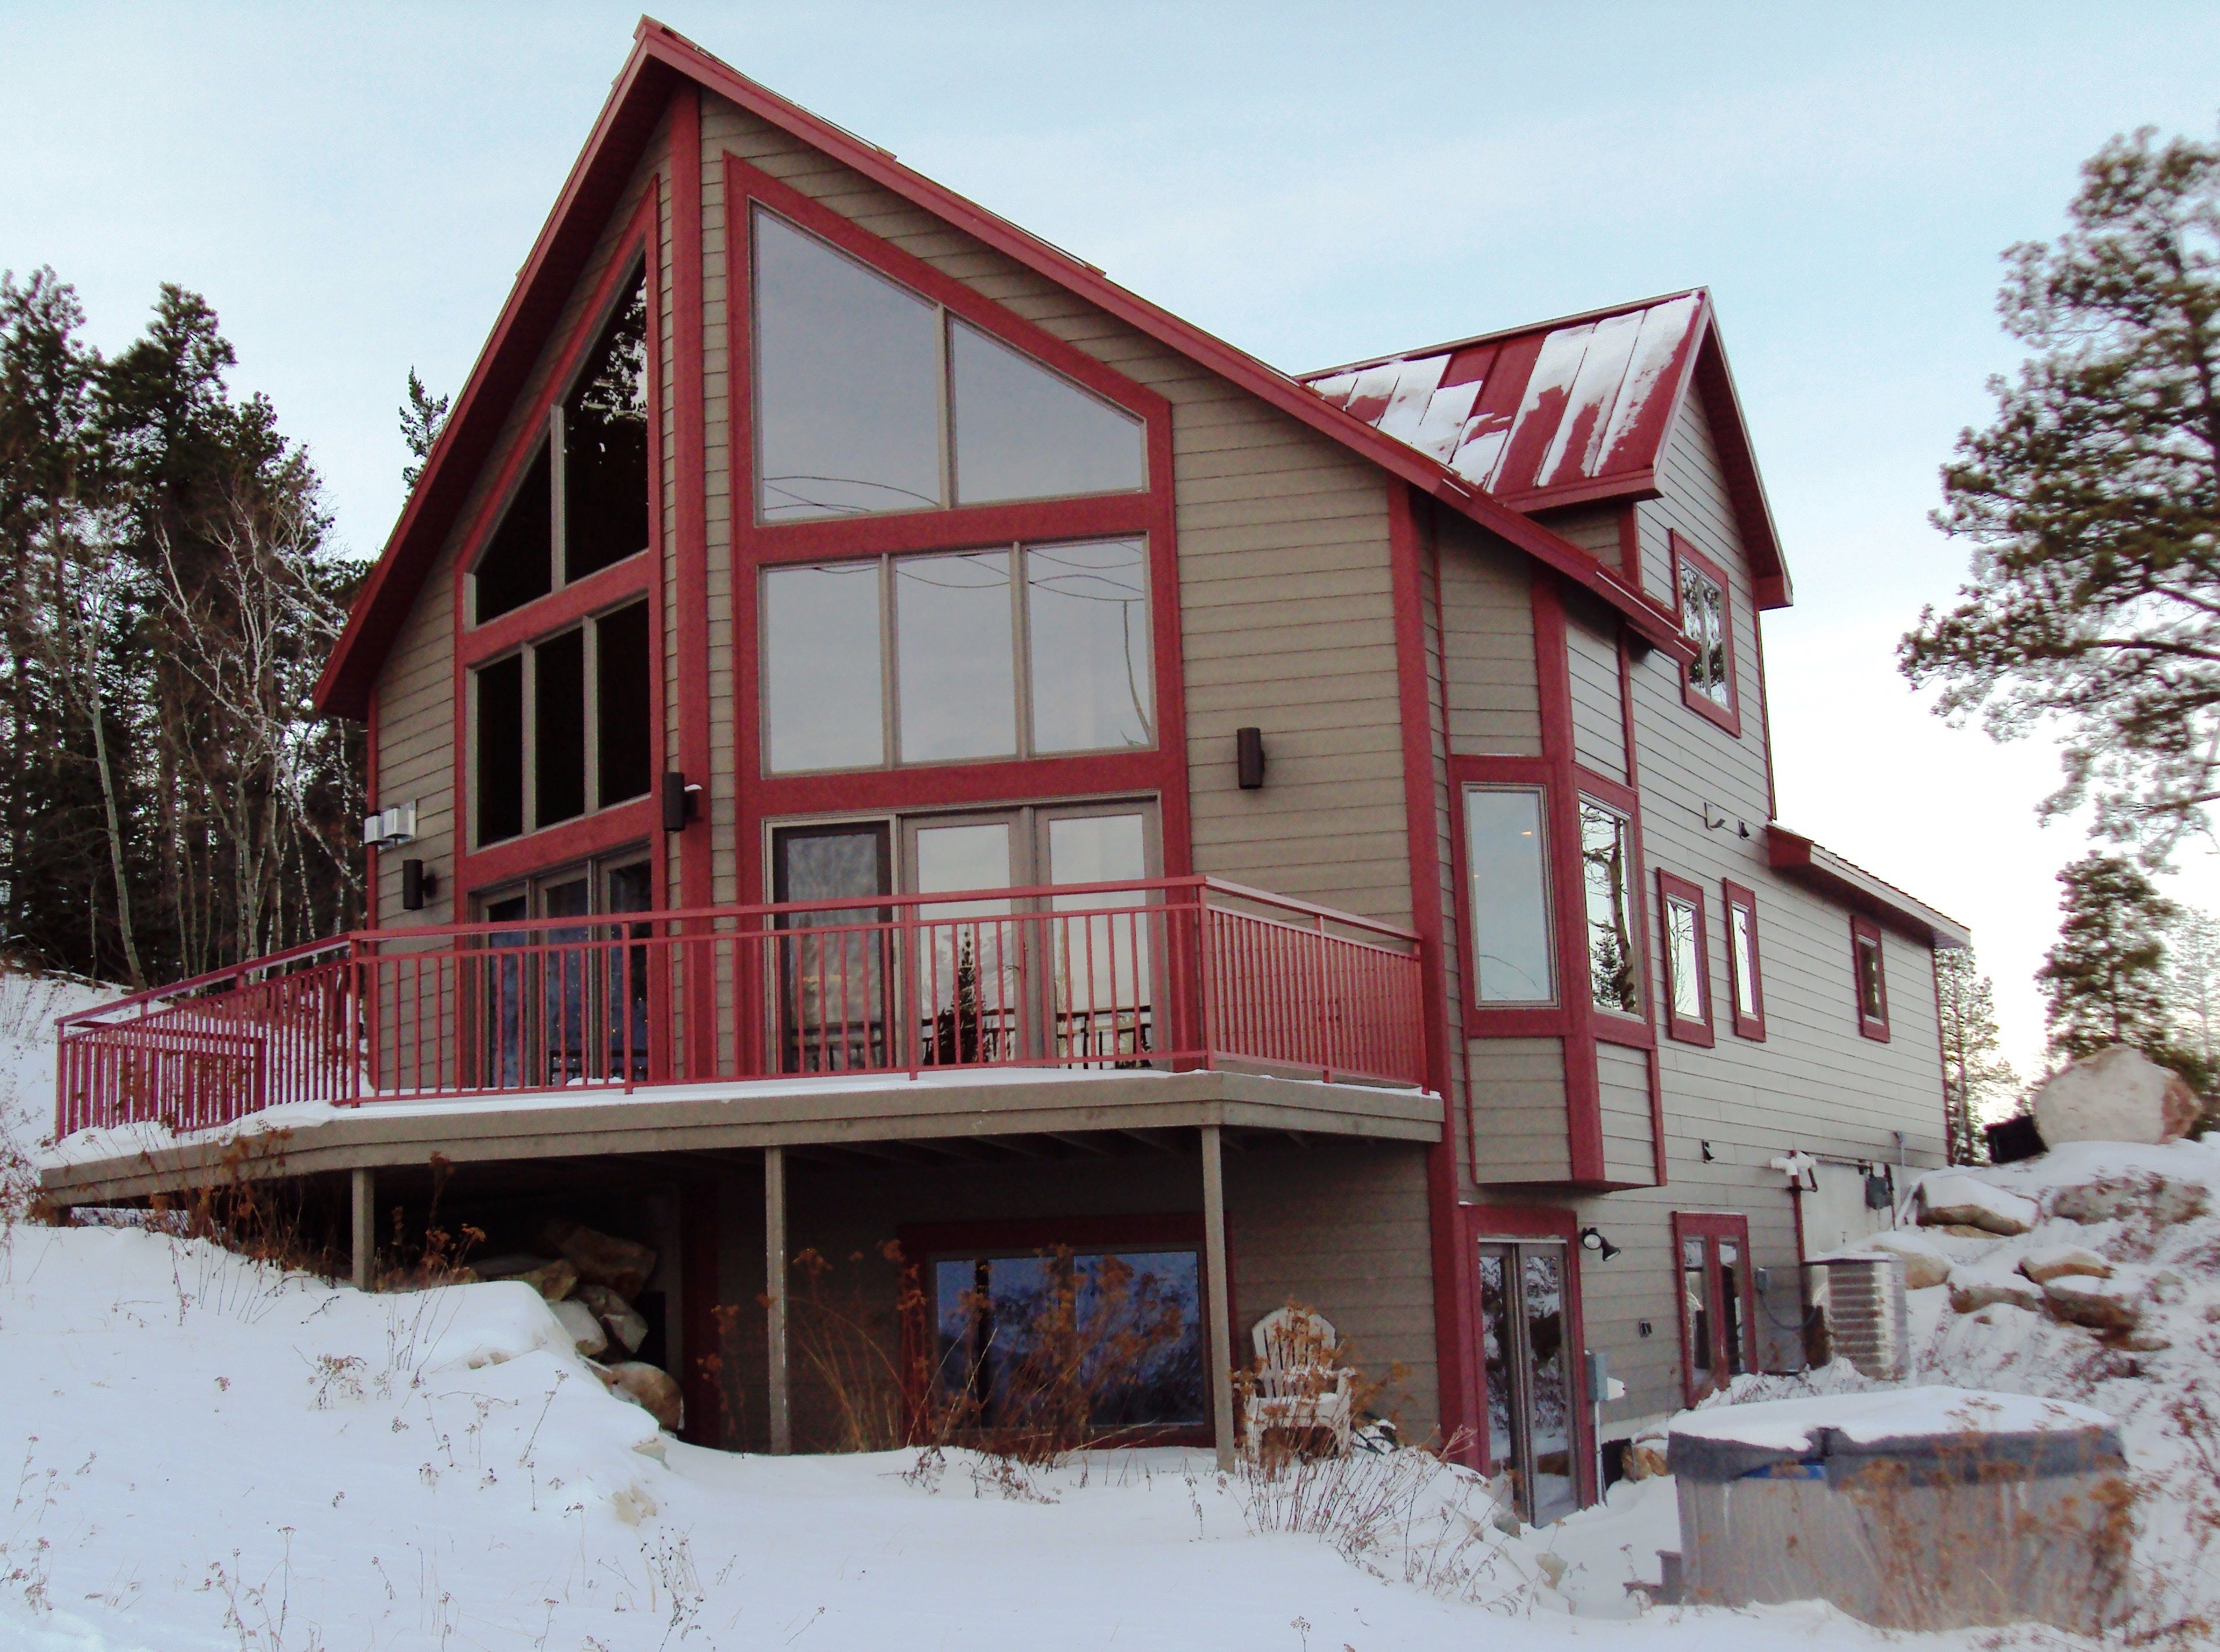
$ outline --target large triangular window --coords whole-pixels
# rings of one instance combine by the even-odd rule
[[[1136,490],[1146,486],[1142,421],[760,207],[753,213],[755,407],[758,520],[770,522]]]

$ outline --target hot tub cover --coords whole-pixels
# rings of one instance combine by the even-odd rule
[[[1824,1478],[1832,1482],[1879,1462],[1899,1463],[1918,1481],[1975,1480],[2001,1474],[2036,1477],[2119,1468],[2125,1462],[2117,1425],[2110,1417],[2088,1406],[2028,1396],[1937,1385],[1710,1407],[1674,1418],[1668,1434],[1668,1468],[1673,1474],[1710,1482],[1749,1478]]]

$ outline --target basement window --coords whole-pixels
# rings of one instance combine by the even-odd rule
[[[475,669],[473,674],[477,844],[483,845],[513,838],[649,794],[653,770],[652,704],[647,603],[636,601]]]

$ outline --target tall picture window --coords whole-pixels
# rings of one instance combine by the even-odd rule
[[[1466,870],[1474,995],[1479,1004],[1547,1004],[1556,1000],[1543,790],[1539,787],[1470,787],[1465,789]]]
[[[1861,1035],[1884,1043],[1891,1037],[1882,934],[1878,926],[1871,920],[1858,914],[1851,918],[1854,978],[1859,1028]]]
[[[1730,880],[1722,880],[1723,901],[1727,926],[1727,956],[1732,1029],[1737,1037],[1755,1040],[1765,1038],[1764,1001],[1755,893]]]
[[[541,639],[473,670],[471,710],[476,841],[482,845],[521,835],[648,794],[653,772],[648,603],[638,601]]]
[[[649,517],[647,297],[644,262],[620,285],[614,306],[581,364],[571,390],[555,406],[497,527],[471,570],[471,617],[482,624],[649,548]]]
[[[1591,998],[1596,1007],[1618,1014],[1640,1016],[1640,953],[1636,933],[1632,823],[1629,815],[1584,795],[1580,800],[1581,853],[1586,915],[1586,945]]]
[[[1662,989],[1668,1035],[1681,1041],[1708,1046],[1714,1043],[1712,1024],[1708,937],[1701,888],[1687,880],[1661,870],[1657,875],[1665,978]]]
[[[1676,533],[1671,536],[1674,589],[1683,632],[1695,652],[1683,674],[1683,698],[1686,704],[1735,733],[1740,733],[1733,654],[1730,585],[1723,569],[1695,549]]]
[[[1143,421],[776,214],[757,207],[751,219],[758,520],[766,523],[1138,490],[1146,485]]]
[[[1154,743],[1145,540],[1134,538],[917,555],[766,569],[761,583],[764,766],[771,775],[1146,748]]]

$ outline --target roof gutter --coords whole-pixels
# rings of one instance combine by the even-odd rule
[[[1767,845],[1769,865],[1783,876],[1938,951],[1970,948],[1973,940],[1967,927],[1812,841],[1775,823],[1768,826]]]

